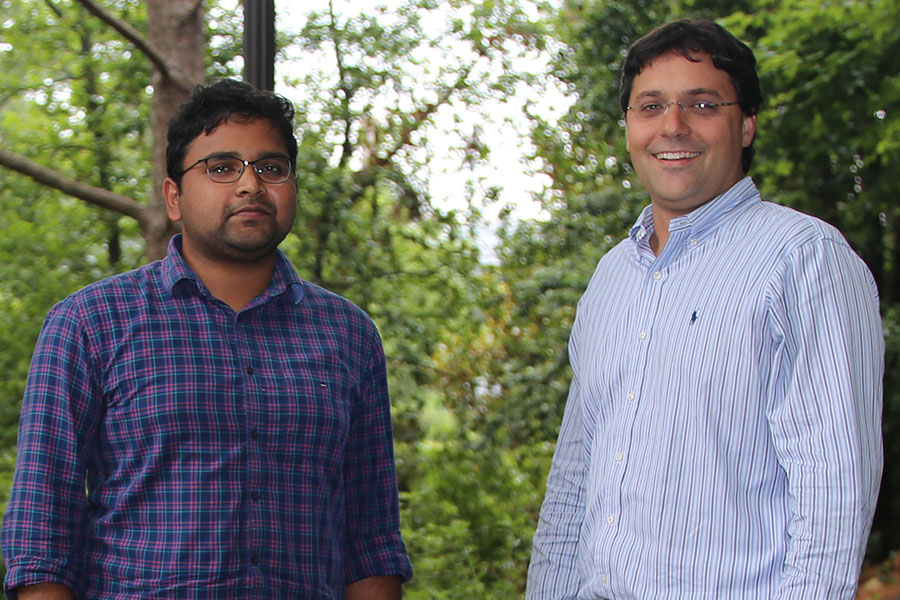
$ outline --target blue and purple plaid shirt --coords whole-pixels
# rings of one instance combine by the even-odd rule
[[[181,258],[176,236],[165,259],[89,286],[59,303],[49,314],[38,340],[27,385],[20,423],[18,460],[12,494],[2,528],[2,552],[7,565],[6,590],[35,582],[59,582],[74,588],[81,599],[188,598],[342,599],[345,585],[364,577],[397,574],[408,580],[412,571],[400,533],[388,390],[381,340],[371,320],[354,304],[300,279],[281,253],[268,290],[237,314],[212,296]]]

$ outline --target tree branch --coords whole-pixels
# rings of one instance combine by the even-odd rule
[[[178,69],[169,63],[159,50],[154,46],[138,31],[128,23],[116,17],[92,0],[77,0],[80,4],[84,6],[86,10],[109,25],[147,57],[162,76],[174,82],[185,91],[191,92],[197,83],[188,78]]]
[[[449,102],[455,93],[464,87],[471,68],[467,67],[462,70],[453,84],[445,87],[440,93],[436,102],[426,104],[418,110],[412,113],[412,119],[405,119],[397,138],[392,147],[380,155],[374,152],[370,153],[361,170],[354,174],[353,179],[357,186],[364,188],[373,184],[376,178],[378,170],[387,167],[392,161],[396,154],[411,143],[412,134],[424,125],[441,107]],[[415,212],[421,207],[409,206]],[[405,189],[406,194],[413,191],[410,189]]]
[[[349,161],[353,148],[351,140],[352,121],[351,108],[351,102],[355,91],[348,80],[343,58],[341,44],[342,40],[340,31],[337,26],[337,19],[334,9],[333,0],[329,0],[328,6],[329,14],[329,28],[334,48],[335,58],[339,79],[339,88],[342,92],[341,105],[344,121],[344,130],[341,156],[338,164],[342,170]]]
[[[365,165],[360,173],[361,180],[366,180],[372,167],[386,167],[398,152],[411,143],[412,134],[420,128],[444,105],[448,103],[456,92],[465,87],[465,82],[470,72],[470,66],[462,69],[454,83],[444,88],[438,96],[437,101],[425,105],[413,113],[411,119],[405,119],[403,125],[394,145],[381,155],[371,154],[371,160]]]
[[[392,277],[408,277],[418,279],[424,277],[433,276],[439,273],[440,269],[430,269],[421,271],[387,270],[366,272],[363,276],[341,280],[324,280],[316,282],[329,290],[338,291],[344,291],[354,286],[371,282],[381,278]]]
[[[0,165],[26,175],[38,183],[42,184],[84,201],[88,203],[135,219],[142,228],[147,224],[148,217],[146,208],[141,204],[130,198],[80,182],[54,170],[41,165],[19,155],[0,149]]]

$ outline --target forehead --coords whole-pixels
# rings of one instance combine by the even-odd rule
[[[657,57],[647,64],[633,80],[630,98],[634,99],[643,96],[660,96],[673,97],[695,95],[701,93],[709,93],[730,99],[734,98],[735,90],[728,73],[715,67],[709,54],[698,52],[692,53],[690,59],[677,52],[671,52]]]
[[[281,133],[268,119],[260,118],[249,119],[236,117],[228,117],[208,133],[202,132],[189,144],[186,158],[191,159],[199,158],[214,152],[230,153],[243,158],[252,160],[262,155],[275,153],[288,155]]]

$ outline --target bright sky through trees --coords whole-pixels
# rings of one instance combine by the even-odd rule
[[[459,111],[452,104],[437,112],[433,129],[425,133],[432,158],[427,179],[433,203],[442,208],[466,208],[466,185],[502,188],[497,200],[483,210],[488,223],[494,222],[501,208],[508,205],[513,207],[513,215],[519,218],[540,217],[540,205],[532,200],[531,194],[547,184],[545,176],[532,174],[525,158],[531,149],[528,137],[529,120],[522,114],[522,108],[527,100],[540,115],[553,121],[568,109],[569,102],[562,93],[548,82],[547,90],[539,92],[520,84],[516,96],[486,101],[478,115]],[[487,162],[471,171],[463,170],[453,148],[460,144],[460,139],[452,133],[456,121],[477,125],[490,152]],[[328,10],[328,0],[310,0],[300,3],[283,0],[276,2],[277,29],[283,33],[297,32],[304,26],[308,12]],[[280,61],[276,66],[276,90],[295,100],[298,90],[283,85],[284,74],[294,69],[308,69],[311,65],[309,55],[300,56],[295,53],[286,63]],[[371,12],[376,5],[369,0],[334,0],[334,12],[347,17],[357,15],[363,10]],[[530,73],[544,73],[548,56],[532,53],[529,58],[518,61],[517,68]],[[315,67],[335,76],[334,56],[316,56]],[[382,0],[376,4],[392,9],[404,4],[398,0]],[[441,19],[447,16],[438,10],[432,18]],[[434,31],[440,31],[443,24],[435,22]]]

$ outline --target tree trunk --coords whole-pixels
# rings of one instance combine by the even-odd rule
[[[152,77],[153,95],[151,107],[151,121],[153,136],[153,192],[149,211],[152,215],[142,230],[147,258],[151,260],[164,257],[169,238],[177,231],[177,227],[167,218],[162,189],[162,183],[166,176],[165,154],[167,145],[167,132],[169,121],[192,91],[182,82],[189,81],[200,83],[204,81],[204,58],[206,43],[204,32],[202,2],[198,0],[148,0],[148,40],[153,47],[159,50],[168,65],[177,73],[163,73],[154,65]]]

